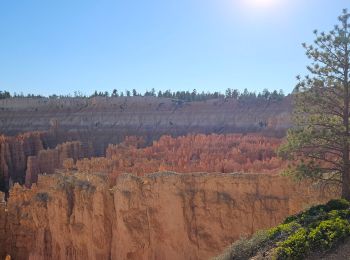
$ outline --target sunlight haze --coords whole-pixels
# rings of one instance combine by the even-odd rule
[[[280,5],[284,1],[276,0],[241,0],[242,3],[241,4],[248,8],[265,9],[274,9]]]

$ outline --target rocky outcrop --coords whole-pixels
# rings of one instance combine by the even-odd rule
[[[331,198],[328,193],[318,191],[312,186],[305,183],[301,185],[279,176],[255,174],[178,174],[169,172],[152,174],[144,177],[136,177],[132,175],[119,176],[115,185],[111,187],[105,175],[74,173],[76,174],[39,176],[38,184],[29,189],[17,185],[12,189],[7,212],[0,210],[0,241],[4,241],[0,249],[0,258],[7,253],[17,259],[207,259],[216,255],[241,236],[251,234],[257,230],[273,226],[280,222],[283,218],[317,202],[323,202]]]

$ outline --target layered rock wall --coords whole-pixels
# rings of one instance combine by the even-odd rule
[[[116,185],[111,187],[106,176],[90,174],[78,174],[39,176],[38,184],[29,189],[17,186],[12,190],[7,212],[1,211],[0,224],[4,217],[6,229],[0,229],[0,241],[5,241],[0,249],[0,258],[7,253],[18,259],[175,259],[207,259],[216,255],[241,236],[251,234],[257,230],[274,226],[286,217],[314,203],[323,202],[331,197],[328,193],[324,193],[307,184],[300,185],[278,176],[251,174],[177,174],[168,172],[152,174],[144,177],[125,175],[118,177]]]
[[[109,98],[98,97],[89,99],[75,98],[65,99],[29,98],[0,100],[0,133],[11,135],[26,131],[40,130],[45,132],[50,127],[58,143],[70,140],[79,140],[83,142],[91,141],[97,155],[103,155],[108,144],[121,142],[126,135],[134,135],[143,136],[149,142],[165,134],[177,136],[192,133],[215,133],[254,132],[258,131],[275,135],[283,133],[290,126],[291,98],[287,97],[281,101],[263,100],[256,100],[252,102],[242,102],[232,99],[217,99],[195,102],[185,102],[166,98],[144,97],[121,97]]]

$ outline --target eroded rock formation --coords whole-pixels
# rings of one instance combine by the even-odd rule
[[[37,178],[37,173],[45,173],[49,174],[53,173],[55,169],[62,167],[64,159],[73,158],[74,161],[86,157],[90,157],[93,153],[93,149],[88,145],[84,145],[78,141],[65,142],[65,143],[58,145],[55,148],[49,149],[57,143],[52,140],[52,133],[48,132],[30,132],[13,137],[5,136],[0,136],[0,191],[8,191],[9,187],[9,182],[17,182],[21,184],[25,184],[29,187]]]
[[[270,175],[236,174],[178,174],[169,172],[151,174],[144,177],[138,177],[131,175],[119,175],[115,186],[111,186],[106,175],[74,173],[76,174],[39,176],[38,184],[29,189],[17,185],[12,189],[7,212],[0,208],[0,240],[3,246],[0,247],[0,258],[7,253],[17,259],[177,259],[207,259],[216,255],[240,236],[250,234],[259,229],[266,228],[276,225],[285,217],[296,212],[313,203],[322,202],[330,198],[327,193],[323,193],[306,184],[300,185],[282,177]]]
[[[27,167],[27,158],[30,156],[36,155],[40,150],[44,149],[44,137],[46,133],[42,132],[31,132],[12,137],[0,136],[0,182],[3,181],[9,182],[9,178],[16,182],[24,183],[25,176],[25,172]],[[7,185],[3,183],[2,186]]]
[[[81,141],[83,153],[98,156],[105,155],[105,150],[109,144],[117,144],[124,140],[124,137],[132,135],[143,136],[147,144],[165,134],[176,136],[192,133],[262,132],[274,135],[282,134],[290,125],[291,98],[287,97],[280,101],[260,100],[255,103],[246,103],[231,99],[216,99],[198,102],[186,102],[165,98],[143,97],[129,97],[107,98],[97,97],[88,99],[84,98],[55,99],[39,98],[13,98],[0,100],[0,135],[13,135],[29,131],[43,131],[24,134],[14,137],[0,137],[0,190],[7,190],[10,177],[15,182],[25,183],[25,174],[28,167],[28,173],[27,184],[30,179],[35,179],[34,173],[39,168],[40,172],[52,172],[56,165],[62,163],[60,158],[57,164],[57,151],[51,151],[59,144],[69,141]],[[36,160],[27,161],[28,156],[37,156]],[[38,168],[33,164],[38,163]]]
[[[64,163],[66,159],[71,159],[75,162],[80,159],[87,158],[91,156],[92,151],[85,150],[79,141],[74,141],[70,142],[66,142],[57,146],[55,149],[40,150],[36,156],[30,156],[27,161],[26,180],[25,182],[27,187],[31,187],[31,184],[36,182],[39,174],[54,174],[55,170],[64,167]]]

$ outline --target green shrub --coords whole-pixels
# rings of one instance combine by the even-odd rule
[[[293,221],[295,221],[301,224],[306,226],[313,222],[317,219],[324,216],[327,212],[327,207],[324,205],[318,205],[316,206],[310,207],[309,209],[301,213],[287,217],[283,223],[287,224]]]
[[[248,259],[256,254],[260,249],[264,248],[264,247],[269,240],[269,236],[267,231],[259,231],[253,235],[250,239],[241,239],[232,244],[229,248],[227,248],[223,254],[215,258],[212,259],[215,260],[229,260],[233,259],[238,260],[244,260]]]
[[[329,212],[328,211],[327,218],[328,219],[334,219],[339,217],[343,219],[348,219],[346,220],[350,219],[350,210],[348,209],[344,210],[333,210]]]
[[[304,255],[305,255],[309,248],[307,233],[306,229],[302,228],[299,228],[295,233],[288,237],[285,241],[279,242],[277,243],[277,247],[275,250],[275,254],[278,260],[279,259],[302,259]]]
[[[325,250],[332,248],[335,244],[346,237],[350,235],[350,226],[349,222],[339,217],[338,218],[323,221],[315,228],[310,231],[309,238],[312,248],[317,248]]]
[[[317,226],[321,221],[329,219],[330,215],[328,213],[334,210],[343,210],[348,210],[350,206],[350,202],[344,199],[333,199],[335,200],[330,200],[327,204],[323,205],[318,205],[310,207],[309,209],[301,213],[287,217],[283,223],[286,224],[293,222],[297,222],[303,226],[310,227],[308,228],[313,228]],[[344,217],[347,213],[344,211],[343,213]]]
[[[327,210],[327,211],[336,210],[342,210],[349,209],[350,207],[350,202],[344,199],[333,199],[335,200],[331,200],[325,205]]]
[[[286,218],[283,223],[284,224],[288,224],[294,221],[298,221],[299,217],[299,213],[298,215],[291,215]]]
[[[289,236],[289,235],[293,233],[300,228],[301,228],[301,225],[295,221],[285,224],[281,224],[273,228],[271,228],[268,232],[269,237],[271,240],[275,240],[276,239],[280,240]]]
[[[320,214],[320,213],[327,212],[327,207],[324,205],[317,205],[310,207],[310,208],[302,213],[302,215],[316,216]]]
[[[350,202],[343,199],[330,200],[326,205],[318,205],[311,207],[307,210],[298,214],[287,217],[283,223],[265,232],[264,236],[254,235],[250,240],[244,239],[236,242],[220,257],[215,259],[221,260],[242,259],[248,259],[253,256],[259,251],[264,252],[274,247],[273,253],[273,257],[279,260],[284,259],[290,259],[292,260],[303,259],[309,251],[323,251],[331,249],[338,243],[350,235]]]

